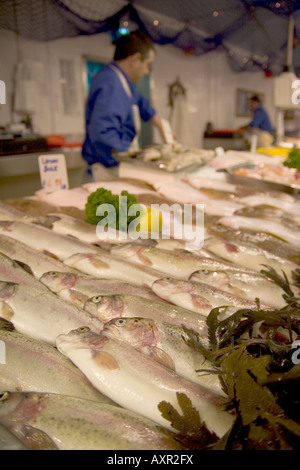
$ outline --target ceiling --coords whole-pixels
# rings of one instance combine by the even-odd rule
[[[171,44],[183,50],[185,54],[199,56],[215,50],[224,51],[232,68],[237,71],[253,71],[261,69],[268,75],[277,75],[288,65],[292,65],[296,74],[300,77],[300,1],[284,0],[271,1],[253,0],[115,0],[35,0],[6,0],[0,2],[0,28],[14,31],[21,37],[42,41],[54,40],[59,38],[110,32],[114,34],[121,27],[125,26],[131,30],[138,28],[147,33],[157,45]]]

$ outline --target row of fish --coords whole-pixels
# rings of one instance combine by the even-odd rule
[[[229,315],[240,308],[273,310],[285,306],[282,289],[259,272],[266,266],[272,266],[279,274],[283,271],[292,285],[294,271],[299,267],[298,246],[291,233],[280,240],[263,230],[226,228],[226,224],[215,224],[215,212],[208,221],[204,246],[191,252],[184,240],[123,240],[119,244],[115,239],[95,240],[93,231],[82,221],[56,213],[41,217],[25,215],[0,202],[0,315],[2,319],[0,339],[6,347],[6,364],[1,364],[1,384],[0,423],[29,448],[76,449],[181,449],[174,425],[161,410],[161,404],[168,403],[181,415],[178,393],[186,395],[209,431],[220,439],[234,424],[234,415],[226,410],[227,400],[226,388],[209,362],[188,343],[188,329],[194,330],[199,336],[204,347],[208,347],[207,316],[214,307],[225,307],[224,316]],[[296,220],[293,201],[286,198],[287,212]],[[224,185],[223,191],[234,190]]]

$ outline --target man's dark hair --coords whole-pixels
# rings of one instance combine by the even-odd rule
[[[256,102],[260,104],[261,102],[260,98],[256,95],[253,95],[250,99],[250,101],[252,101]]]
[[[130,56],[138,52],[141,54],[142,61],[146,58],[150,49],[154,50],[154,46],[150,38],[143,33],[139,31],[135,31],[121,37],[115,42],[116,47],[114,57],[113,59],[116,61],[125,59]]]

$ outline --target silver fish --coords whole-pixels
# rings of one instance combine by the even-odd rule
[[[1,371],[0,392],[34,391],[45,393],[45,392],[62,394],[100,401],[109,404],[114,404],[111,400],[100,393],[96,390],[74,364],[63,355],[57,351],[55,347],[44,342],[32,339],[15,331],[10,331],[2,318],[0,321],[0,339],[5,345],[5,364],[1,364]]]
[[[86,328],[71,332],[67,335],[60,335],[57,339],[57,346],[60,351],[68,356],[88,378],[96,388],[123,407],[136,412],[171,430],[174,430],[168,420],[164,418],[158,408],[159,403],[165,401],[170,404],[180,413],[177,397],[177,393],[183,393],[189,398],[210,431],[221,437],[229,430],[233,422],[233,416],[222,409],[224,405],[224,398],[216,395],[204,388],[180,376],[171,370],[153,361],[146,355],[141,353],[125,342],[92,333]]]
[[[5,221],[13,221],[20,220],[22,219],[27,221],[34,220],[35,220],[35,216],[32,216],[21,211],[20,211],[11,205],[5,203],[1,201],[0,202],[0,220]]]
[[[258,307],[257,303],[239,296],[234,295],[224,290],[218,289],[202,282],[196,282],[172,279],[162,279],[154,282],[152,288],[155,293],[164,299],[177,305],[188,309],[205,316],[209,314],[213,308],[220,307],[234,307],[235,311],[242,308],[257,309]],[[260,305],[260,309],[270,310],[270,307],[264,305]],[[232,313],[232,308],[228,310],[228,314]]]
[[[246,272],[220,271],[210,271],[200,270],[202,271],[197,271],[190,276],[189,280],[197,282],[202,282],[226,291],[238,296],[254,301],[259,298],[262,303],[274,308],[281,308],[287,305],[283,298],[283,290],[272,281],[259,274]]]
[[[151,421],[131,411],[114,406],[80,398],[48,393],[6,393],[0,401],[0,421],[24,443],[31,450],[50,450],[54,449],[63,450],[180,450],[181,446],[176,442],[171,433],[167,434],[163,429]]]
[[[280,209],[287,213],[293,214],[297,216],[299,215],[300,206],[298,201],[294,198],[288,200],[284,200],[284,199],[266,195],[260,195],[256,195],[248,196],[238,199],[242,204],[253,207],[262,205]]]
[[[132,260],[137,263],[150,267],[170,276],[174,278],[187,280],[193,272],[202,269],[209,269],[208,265],[215,269],[223,263],[223,267],[227,265],[222,261],[216,260],[187,252],[171,251],[153,247],[142,246],[141,244],[129,244],[112,248],[111,253],[117,256]],[[229,264],[226,266],[230,269],[241,269]]]
[[[0,316],[3,318],[12,322],[17,331],[32,338],[54,344],[57,336],[62,333],[66,333],[75,328],[82,326],[90,326],[93,330],[98,332],[102,330],[103,324],[100,320],[94,317],[87,312],[63,300],[51,292],[15,283],[0,281]]]
[[[109,254],[102,249],[101,253],[95,254],[76,254],[64,260],[65,265],[70,266],[92,276],[104,279],[116,279],[142,286],[151,287],[154,281],[162,277],[163,276],[162,272],[156,270],[145,266],[142,266],[129,260],[125,260]]]
[[[0,252],[17,261],[27,266],[36,278],[39,280],[43,273],[49,271],[56,271],[77,272],[77,270],[67,267],[60,261],[47,254],[37,250],[13,238],[0,234]]]
[[[180,326],[159,321],[155,321],[149,318],[134,317],[130,318],[118,318],[111,320],[104,325],[102,334],[106,336],[119,339],[128,343],[136,349],[141,352],[148,355],[151,359],[175,371],[184,377],[207,388],[217,394],[225,395],[218,376],[212,365],[197,351],[188,345],[187,340],[189,339],[184,329]],[[200,372],[204,369],[204,373]]]
[[[277,256],[272,253],[262,249],[251,243],[224,240],[215,238],[206,241],[205,246],[208,250],[227,261],[230,261],[243,268],[247,269],[251,269],[255,271],[260,271],[264,269],[264,265],[268,265],[275,269],[280,275],[281,273],[282,269],[290,280],[292,277],[292,273],[298,266],[296,263]]]
[[[262,206],[248,207],[248,206],[242,209],[243,210],[236,211],[235,215],[239,216],[256,218],[260,218],[265,220],[269,220],[276,223],[281,224],[295,231],[300,229],[300,218],[299,214],[294,214],[288,213],[281,209],[273,207],[261,205]]]
[[[7,281],[19,283],[39,288],[41,289],[48,290],[42,283],[31,274],[29,269],[26,266],[22,265],[0,252],[0,281]]]
[[[207,333],[207,329],[205,316],[199,314],[182,307],[165,303],[154,301],[137,296],[129,295],[115,295],[111,296],[103,295],[98,295],[89,299],[84,305],[84,309],[104,322],[104,323],[115,318],[133,317],[137,316],[152,319],[156,321],[161,321],[179,326],[183,325],[200,333],[205,336]]]
[[[72,293],[75,301],[77,296],[76,304],[80,301],[80,296],[82,293],[82,298],[86,300],[91,297],[98,295],[120,295],[124,294],[141,296],[150,300],[162,300],[157,296],[156,296],[150,288],[136,285],[124,281],[113,279],[103,279],[97,278],[87,275],[68,272],[64,272],[50,271],[43,274],[40,279],[41,283],[47,286],[52,291],[64,298],[72,299]]]
[[[59,213],[55,213],[51,214],[48,214],[39,218],[39,224],[45,227],[50,229],[54,232],[59,233],[64,235],[68,235],[76,238],[87,243],[96,244],[100,243],[99,237],[97,235],[96,230],[96,226],[85,222],[84,221],[68,215]]]
[[[235,215],[230,217],[222,217],[219,219],[219,223],[232,228],[237,229],[248,229],[254,231],[260,231],[272,234],[279,238],[288,242],[294,246],[298,249],[300,248],[300,243],[299,232],[295,230],[285,227],[278,223],[269,220],[267,221],[263,219],[238,216]]]
[[[81,241],[69,236],[56,233],[44,227],[32,223],[28,223],[21,221],[0,221],[0,233],[8,236],[42,252],[45,252],[61,260],[63,260],[76,253],[97,253],[97,247]]]
[[[272,235],[260,231],[256,232],[248,230],[234,230],[224,226],[216,224],[210,225],[208,231],[212,236],[230,241],[254,244],[256,247],[272,253],[276,256],[286,259],[295,263],[299,263],[300,259],[300,250],[288,243]]]

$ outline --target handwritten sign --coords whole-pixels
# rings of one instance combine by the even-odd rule
[[[40,174],[41,182],[42,189],[44,189],[48,192],[52,192],[61,189],[68,189],[69,187],[68,177],[65,158],[64,154],[50,154],[48,155],[40,155],[38,158]]]

